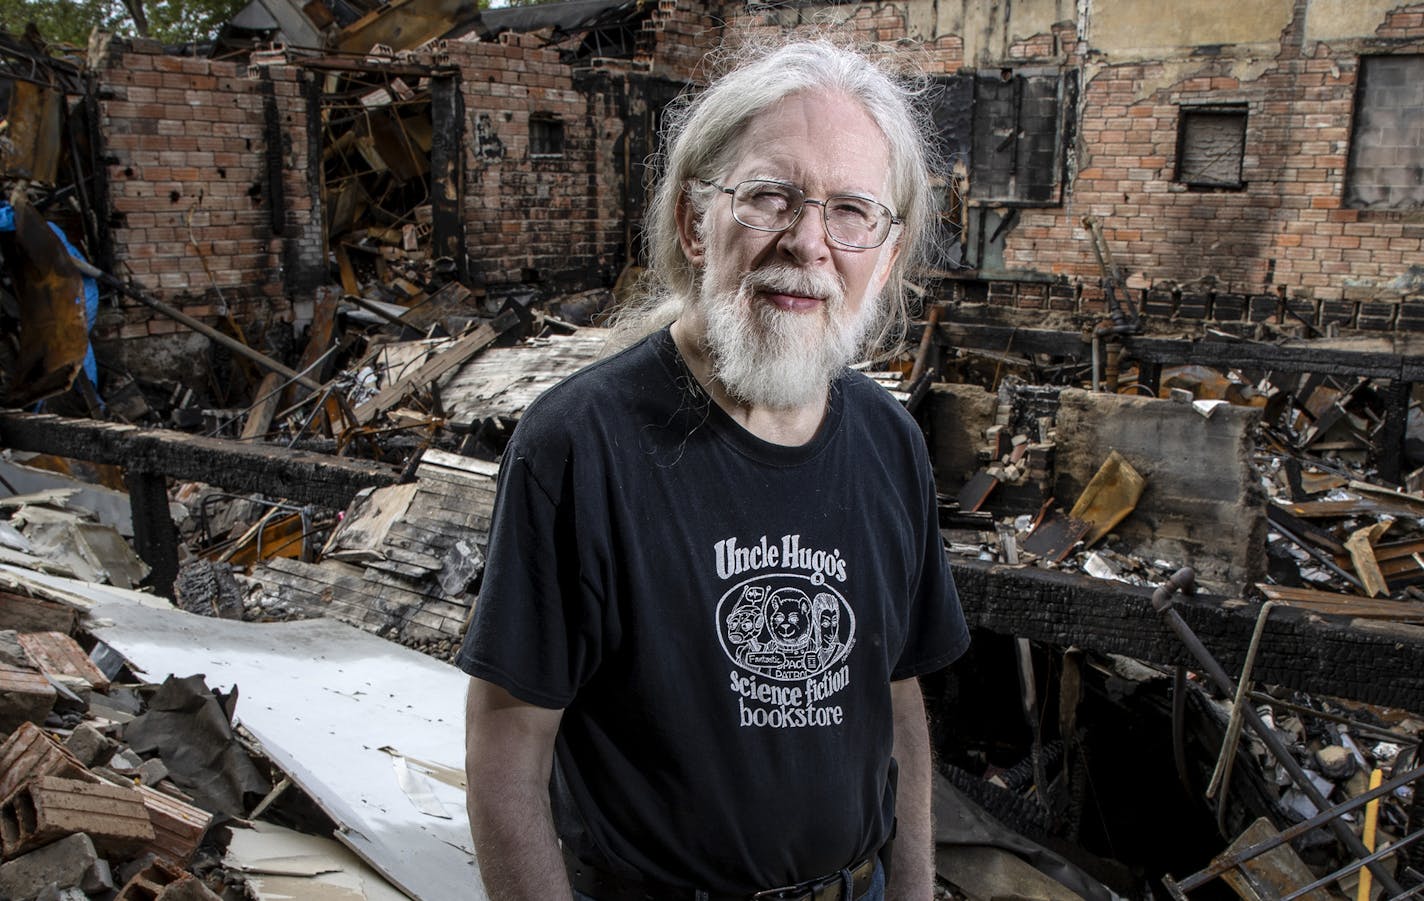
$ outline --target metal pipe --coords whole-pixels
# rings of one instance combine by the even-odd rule
[[[1203,666],[1207,674],[1224,695],[1233,696],[1236,689],[1230,677],[1173,606],[1172,597],[1179,588],[1185,593],[1194,593],[1195,578],[1193,569],[1184,567],[1173,574],[1167,583],[1157,589],[1152,596],[1153,607],[1164,619],[1191,653]],[[1314,784],[1279,736],[1265,724],[1254,707],[1247,705],[1243,712],[1248,723],[1305,796],[1320,810],[1329,808],[1329,802]],[[1331,819],[1327,823],[1338,840],[1357,858],[1369,857],[1370,853],[1359,837],[1338,819]],[[1386,868],[1374,861],[1369,861],[1370,870],[1389,894],[1396,894],[1403,890]]]
[[[1377,787],[1328,809],[1323,810],[1311,817],[1291,826],[1274,836],[1233,852],[1215,858],[1211,866],[1175,884],[1182,892],[1190,891],[1210,881],[1224,872],[1301,836],[1325,824],[1329,821],[1366,805],[1371,801],[1390,793],[1424,775],[1424,767],[1418,767],[1394,778]]]
[[[230,350],[247,358],[263,368],[280,374],[316,392],[320,392],[323,386],[279,362],[228,336],[192,317],[154,298],[85,261],[71,257],[71,261],[77,266],[80,272],[101,282],[202,334]]]
[[[923,374],[928,362],[929,353],[933,344],[934,334],[940,320],[943,308],[941,304],[936,303],[931,306],[908,380],[908,384],[914,384]]]
[[[1406,847],[1424,836],[1424,829],[1420,829],[1381,850],[1353,862],[1319,879],[1280,898],[1279,901],[1291,901],[1368,866],[1372,872],[1377,872],[1372,865]]]

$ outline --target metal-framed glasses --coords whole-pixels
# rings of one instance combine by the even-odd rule
[[[759,231],[782,232],[794,227],[807,204],[820,205],[826,235],[835,244],[854,249],[871,249],[881,246],[888,238],[891,228],[904,222],[886,206],[870,198],[849,194],[832,195],[822,200],[807,198],[800,188],[783,182],[761,179],[745,180],[730,188],[709,180],[701,179],[702,183],[731,196],[733,217],[740,225]]]

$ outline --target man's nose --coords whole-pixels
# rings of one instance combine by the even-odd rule
[[[823,210],[820,205],[824,202],[807,200],[804,204],[796,221],[779,236],[778,247],[798,263],[805,264],[828,258],[830,249],[828,237],[825,230]]]

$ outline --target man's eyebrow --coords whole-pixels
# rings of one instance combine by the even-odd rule
[[[796,188],[804,194],[807,193],[804,187],[795,180],[772,174],[758,174],[754,169],[752,174],[738,180],[737,184],[746,181],[767,181]],[[847,196],[870,200],[884,204],[876,192],[866,190],[844,189],[831,192],[826,196]]]

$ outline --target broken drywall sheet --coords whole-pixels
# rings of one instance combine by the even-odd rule
[[[254,821],[251,829],[235,829],[223,863],[243,873],[248,887],[257,901],[288,901],[299,898],[308,901],[403,901],[406,897],[345,847],[333,840],[301,833],[261,821]]]
[[[141,606],[105,586],[86,586],[53,576],[27,575],[73,593],[87,592],[92,602],[90,631],[152,678],[203,673],[213,688],[241,687],[237,720],[260,740],[266,753],[343,827],[337,838],[413,898],[434,901],[463,897],[484,901],[472,851],[462,790],[432,779],[427,786],[450,818],[433,817],[420,812],[401,788],[386,747],[397,744],[403,754],[457,768],[463,758],[463,700],[468,679],[455,667],[329,619],[279,623],[245,623]]]

